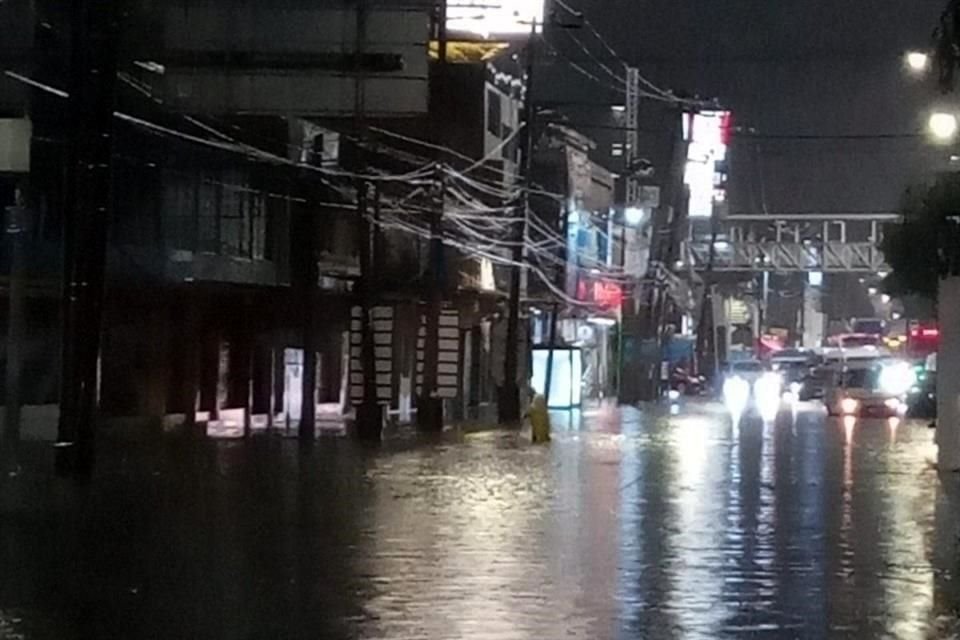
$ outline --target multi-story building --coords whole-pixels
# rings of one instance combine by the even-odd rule
[[[349,326],[350,284],[357,276],[355,221],[348,193],[325,177],[324,164],[338,164],[336,135],[322,135],[308,118],[335,117],[355,110],[361,95],[370,115],[409,117],[427,112],[427,45],[431,7],[421,1],[377,3],[357,12],[332,3],[289,0],[281,4],[223,0],[219,2],[133,3],[123,22],[116,89],[107,290],[101,357],[101,412],[107,416],[161,417],[172,414],[216,419],[220,414],[235,416],[244,427],[290,408],[299,391],[305,340],[315,343],[318,401],[340,402],[344,375],[344,335]],[[5,30],[0,78],[0,196],[5,207],[14,204],[15,189],[29,216],[27,329],[22,402],[48,405],[57,401],[59,304],[66,191],[63,176],[71,134],[67,88],[71,16],[62,3],[11,1],[0,6]]]

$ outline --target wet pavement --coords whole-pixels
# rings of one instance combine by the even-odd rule
[[[0,638],[468,639],[877,638],[957,638],[960,483],[940,480],[933,468],[932,432],[923,425],[877,421],[846,425],[809,410],[782,416],[775,425],[748,419],[736,427],[716,404],[694,404],[671,416],[663,411],[601,410],[558,432],[550,446],[534,447],[516,433],[493,431],[431,439],[396,438],[377,450],[339,439],[323,439],[308,453],[289,441],[130,444],[101,454],[96,479],[86,488],[63,484],[49,475],[49,451],[29,450],[24,472],[0,486]]]

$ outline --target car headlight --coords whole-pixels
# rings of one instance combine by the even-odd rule
[[[726,404],[731,413],[738,414],[742,414],[746,407],[749,401],[750,391],[750,386],[748,382],[739,376],[734,376],[725,380],[723,387],[723,393]]]
[[[887,393],[898,395],[908,392],[912,386],[916,384],[916,375],[914,370],[906,362],[898,362],[883,367],[880,372],[879,381],[879,385],[882,390]]]
[[[856,413],[859,407],[859,401],[853,398],[846,397],[842,399],[840,403],[840,408],[842,413],[847,414],[851,414]]]
[[[901,403],[899,399],[895,398],[889,398],[884,403],[887,408],[896,411],[900,410]]]

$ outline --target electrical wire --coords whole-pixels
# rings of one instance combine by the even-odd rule
[[[606,73],[616,81],[626,84],[627,80],[624,75],[619,75],[602,61],[594,55],[578,36],[571,29],[562,29],[578,46],[581,51],[582,51],[602,69]],[[627,66],[618,58],[625,69]]]
[[[663,89],[638,73],[639,82],[647,87],[649,91],[640,91],[640,96],[650,99],[682,104],[686,104],[697,107],[701,107],[706,104],[702,101],[680,98],[671,91]],[[556,0],[557,4],[572,15],[581,19],[602,46],[625,68],[631,67],[626,60],[613,49],[605,38],[582,12],[572,7],[562,0]],[[591,58],[619,80],[626,83],[626,79],[615,75],[580,42],[582,48],[587,54]],[[570,35],[580,43],[578,38],[571,33]]]
[[[113,115],[118,119],[160,135],[165,135],[210,148],[241,155],[251,159],[308,170],[326,176],[388,182],[406,183],[435,172],[435,165],[431,163],[406,174],[398,175],[368,175],[329,169],[294,161],[237,140],[231,136],[192,117],[184,116],[188,122],[218,139],[214,140],[197,136],[152,122],[117,110]],[[572,305],[593,306],[568,296],[554,285],[550,278],[538,268],[526,262],[518,262],[492,252],[485,247],[479,247],[450,238],[443,238],[444,242],[467,253],[487,258],[495,262],[528,270],[535,274],[554,294]],[[515,197],[516,193],[470,178],[462,173],[444,167],[444,171],[479,191],[495,196]],[[6,71],[6,76],[62,98],[69,98],[68,93],[14,72]],[[389,226],[427,238],[431,237],[428,230],[401,221],[392,215],[390,221],[370,220],[376,224]],[[482,240],[489,245],[514,246],[518,244],[489,237],[472,229],[460,220],[461,228],[471,230],[477,239]],[[521,245],[536,257],[554,254],[544,251],[542,243],[528,245],[526,237]],[[467,156],[453,152],[463,158]],[[406,211],[398,207],[393,210]],[[543,192],[554,197],[560,196]]]
[[[626,82],[621,86],[611,84],[610,81],[602,79],[592,73],[572,59],[564,53],[554,44],[549,39],[545,38],[543,40],[554,54],[563,59],[563,62],[585,77],[591,80],[599,86],[619,94],[626,95]]]

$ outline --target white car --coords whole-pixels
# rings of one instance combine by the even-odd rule
[[[915,380],[913,370],[909,363],[901,361],[882,361],[847,365],[838,376],[837,384],[828,391],[824,400],[829,414],[870,418],[880,418],[899,417],[905,414],[907,407],[906,397]]]

